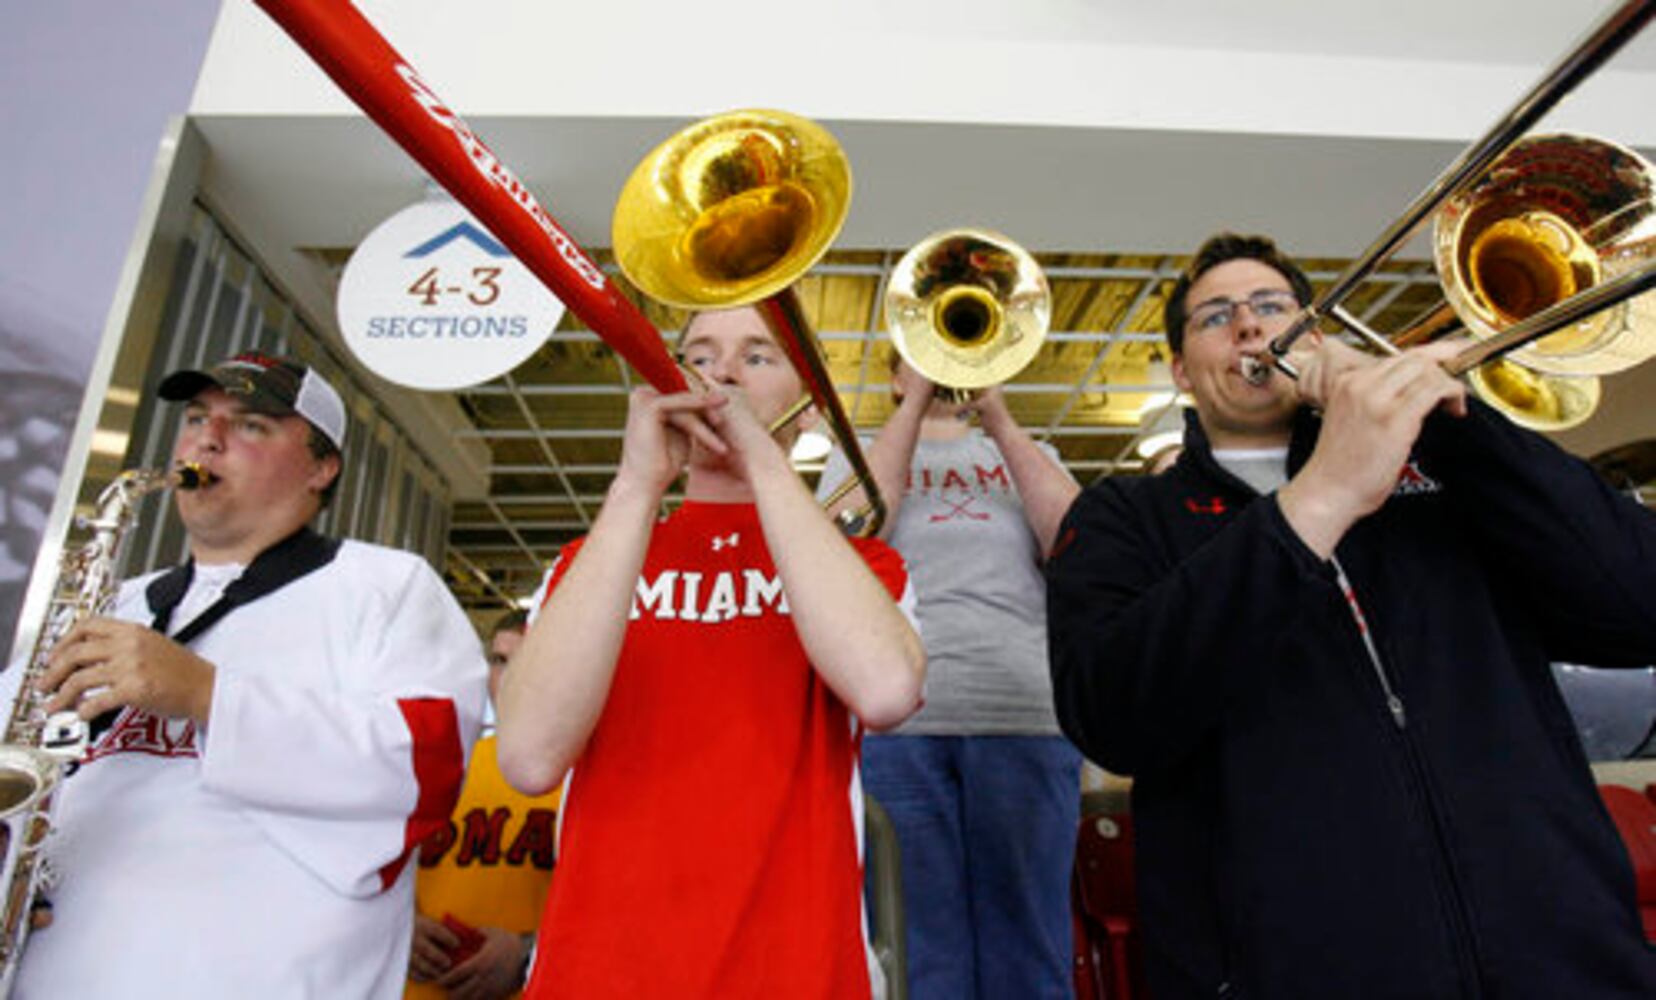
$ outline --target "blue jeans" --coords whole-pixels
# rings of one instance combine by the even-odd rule
[[[890,813],[901,851],[910,995],[915,1000],[1016,1000],[1071,997],[1071,933],[1069,888],[1079,810],[1079,752],[1058,736],[870,736],[864,740],[862,770],[865,787]]]

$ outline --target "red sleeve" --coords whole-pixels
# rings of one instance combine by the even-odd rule
[[[869,538],[850,538],[850,542],[887,590],[894,601],[901,601],[908,590],[908,575],[903,558],[896,550],[881,540]]]
[[[539,595],[538,607],[543,607],[575,558],[585,539],[581,537],[562,546],[557,557],[547,573]]]

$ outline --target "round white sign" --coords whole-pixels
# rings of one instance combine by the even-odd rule
[[[532,355],[553,331],[564,311],[564,304],[458,203],[441,199],[413,205],[385,220],[364,239],[350,259],[341,278],[337,300],[338,319],[348,348],[373,372],[393,382],[420,389],[447,390],[471,386],[505,374]]]

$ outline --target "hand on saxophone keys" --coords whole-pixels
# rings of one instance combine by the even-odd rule
[[[36,688],[48,697],[47,712],[71,712],[88,721],[110,710],[130,706],[172,718],[190,718],[205,724],[209,716],[216,670],[210,662],[145,626],[106,618],[90,618],[74,627],[54,650]]]
[[[75,711],[56,711],[49,714],[43,726],[39,743],[41,750],[71,762],[79,761],[84,755],[91,738],[90,724]]]

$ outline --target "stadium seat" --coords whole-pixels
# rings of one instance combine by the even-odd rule
[[[1133,864],[1133,830],[1131,816],[1123,812],[1097,812],[1084,804],[1078,836],[1072,895],[1078,924],[1075,982],[1077,996],[1087,1000],[1146,1000],[1140,951]]]
[[[1620,785],[1602,784],[1599,791],[1622,838],[1635,874],[1637,900],[1647,940],[1656,945],[1656,802],[1632,788]]]

